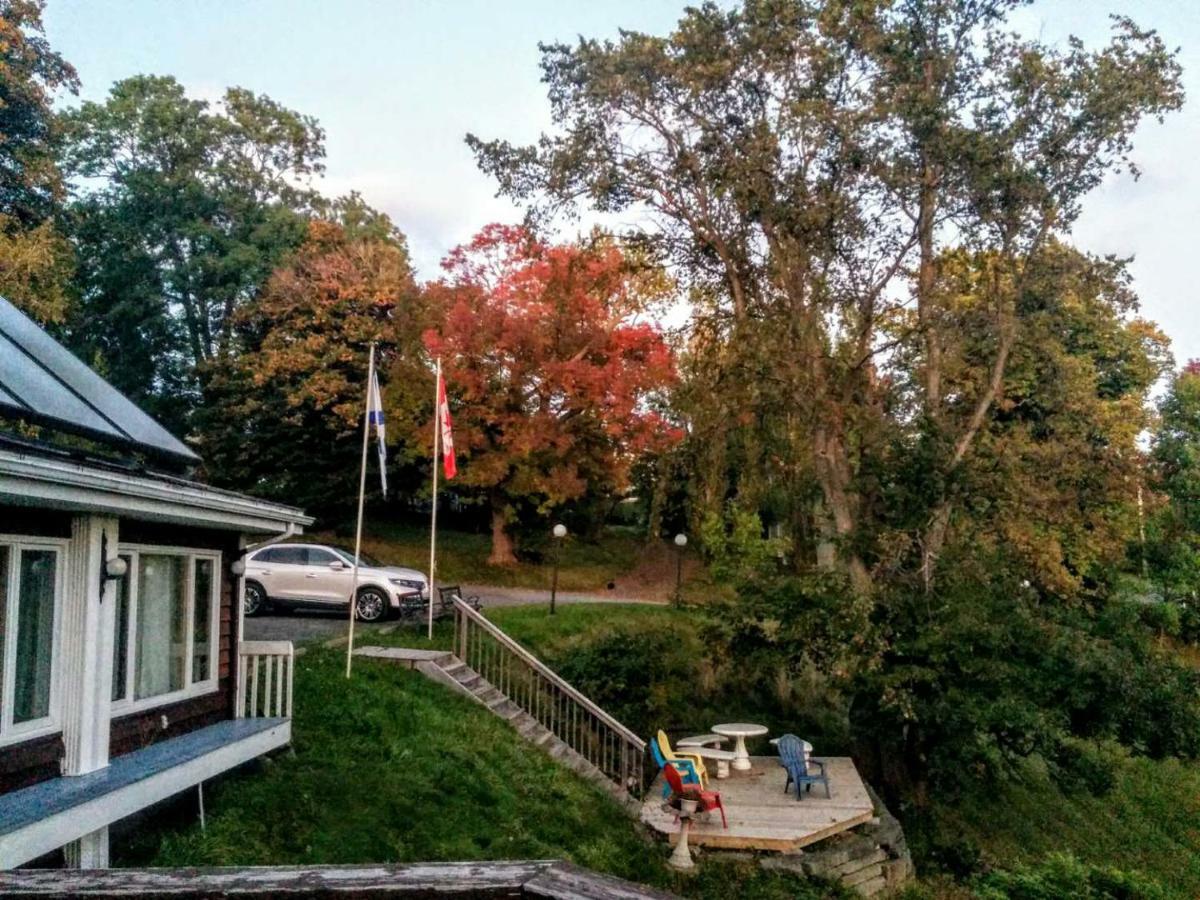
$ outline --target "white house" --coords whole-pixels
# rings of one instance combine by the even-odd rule
[[[186,477],[199,458],[9,303],[0,297],[0,869],[15,867],[63,847],[67,865],[92,868],[107,866],[109,824],[290,741],[291,646],[241,642],[241,556],[245,546],[300,532],[312,520],[297,509],[205,486]]]

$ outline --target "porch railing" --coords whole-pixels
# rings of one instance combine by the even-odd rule
[[[644,765],[645,741],[568,683],[479,612],[457,598],[454,603],[456,655],[514,703],[617,784],[634,794],[640,794],[644,785]]]
[[[237,696],[235,718],[278,717],[292,717],[294,664],[294,648],[290,641],[242,641],[239,648]]]

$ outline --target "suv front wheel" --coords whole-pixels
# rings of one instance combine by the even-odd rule
[[[255,582],[247,582],[244,587],[244,614],[249,617],[257,615],[265,611],[267,604],[267,595],[262,586]]]
[[[369,587],[359,590],[356,600],[356,618],[363,622],[374,622],[382,620],[386,615],[388,607],[388,600],[384,593],[376,588]]]

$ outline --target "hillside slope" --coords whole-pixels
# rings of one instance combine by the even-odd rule
[[[836,896],[821,887],[778,873],[763,873],[752,863],[707,861],[698,877],[682,879],[665,867],[666,845],[649,842],[608,796],[523,742],[514,730],[476,704],[412,672],[369,660],[358,662],[352,681],[344,679],[342,651],[314,648],[297,660],[294,751],[213,786],[207,793],[208,831],[193,825],[145,834],[123,860],[171,866],[364,863],[521,858],[562,858],[593,869],[697,897],[808,898]]]

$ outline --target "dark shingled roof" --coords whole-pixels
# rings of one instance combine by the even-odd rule
[[[192,465],[201,461],[197,455],[67,350],[4,298],[0,296],[0,413],[14,415],[29,422],[85,437],[124,450],[133,451],[176,466]]]

